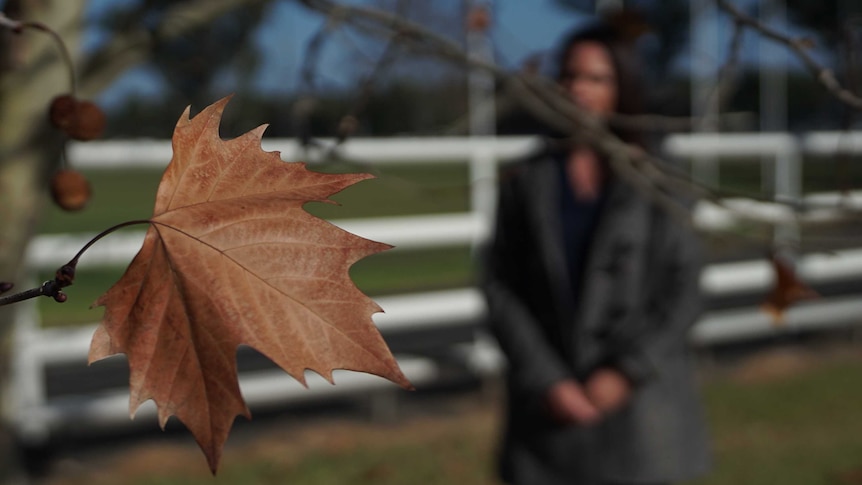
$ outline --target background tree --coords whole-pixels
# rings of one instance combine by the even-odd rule
[[[19,33],[4,28],[0,34],[0,166],[0,261],[0,274],[3,280],[23,284],[22,264],[27,244],[34,231],[45,197],[48,177],[60,166],[64,140],[61,134],[48,125],[47,109],[53,97],[71,91],[67,67],[62,61],[57,47],[49,36],[27,30]],[[63,40],[72,56],[73,65],[83,66],[77,73],[77,92],[83,97],[91,97],[129,68],[136,65],[173,42],[179,42],[186,35],[198,31],[241,6],[248,8],[261,5],[266,2],[217,1],[149,2],[142,4],[141,18],[158,14],[158,23],[130,25],[101,46],[84,60],[79,53],[86,3],[57,0],[8,0],[2,5],[4,14],[10,19],[39,22],[51,27]],[[0,470],[0,482],[11,483],[16,472],[12,438],[4,428],[0,433],[0,454],[6,462]],[[3,342],[0,363],[5,376],[8,359],[8,338],[13,320],[14,306],[0,307],[0,330]]]
[[[253,35],[264,16],[267,7],[263,2],[234,10],[230,15],[217,16],[204,28],[194,29],[153,43],[147,57],[141,62],[159,77],[155,82],[165,87],[157,100],[163,112],[170,112],[164,107],[191,105],[204,107],[223,94],[217,92],[220,74],[232,74],[233,90],[241,98],[251,93],[250,83],[259,66],[260,56],[254,43]],[[102,40],[96,48],[107,49],[121,33],[141,29],[154,33],[174,15],[172,8],[177,2],[162,0],[147,0],[136,4],[123,4],[112,6],[95,14],[87,23],[87,30],[98,31]],[[163,138],[170,136],[171,123],[142,123],[133,116],[115,116],[113,120],[132,120],[139,131],[135,136],[157,136]],[[112,125],[108,136],[124,134],[122,129]]]

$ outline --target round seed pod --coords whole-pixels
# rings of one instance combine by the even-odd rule
[[[53,126],[65,132],[77,123],[77,100],[70,95],[61,95],[54,98],[51,103],[49,109],[49,118]]]
[[[71,138],[82,141],[89,141],[101,137],[104,131],[106,124],[106,118],[104,112],[95,104],[89,101],[78,101],[77,110],[77,122],[75,126],[67,132]]]
[[[83,209],[91,198],[91,188],[89,182],[80,172],[64,169],[56,172],[51,179],[50,188],[52,198],[56,205],[62,209],[68,211],[75,211]]]
[[[104,131],[106,124],[106,118],[102,110],[92,102],[78,100],[70,95],[61,95],[52,100],[49,110],[49,118],[53,126],[59,129],[75,140],[88,141],[100,137]]]

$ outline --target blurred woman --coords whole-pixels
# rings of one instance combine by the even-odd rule
[[[677,225],[645,196],[615,177],[601,155],[587,144],[539,154],[512,167],[502,176],[495,234],[486,254],[483,286],[489,307],[491,328],[508,360],[506,418],[499,468],[503,480],[515,484],[659,484],[688,479],[706,472],[709,461],[706,438],[687,345],[687,332],[699,314],[699,245],[689,228]],[[571,34],[560,52],[558,80],[576,105],[602,120],[613,113],[636,114],[641,111],[639,76],[632,48],[604,24]],[[640,144],[636,133],[616,133],[627,142]]]

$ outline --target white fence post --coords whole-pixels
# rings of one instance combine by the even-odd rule
[[[35,416],[44,405],[46,400],[43,358],[40,352],[36,351],[38,340],[42,337],[37,299],[32,299],[15,304],[14,312],[15,317],[12,355],[10,361],[11,371],[9,388],[5,394],[8,401],[4,402],[4,408],[15,415],[6,417],[17,429],[22,440],[33,443],[45,442],[50,432],[46,421]]]
[[[470,191],[470,203],[471,211],[476,221],[476,231],[472,244],[474,248],[489,235],[489,231],[496,212],[497,184],[497,170],[496,137],[490,137],[474,140],[479,143],[472,145],[471,155],[469,161]]]
[[[778,150],[775,155],[774,170],[774,198],[776,202],[798,206],[802,195],[802,167],[800,150],[798,141],[794,138],[790,138],[783,149]],[[799,224],[794,219],[775,227],[774,242],[779,247],[792,248],[794,252],[799,245],[800,239]]]

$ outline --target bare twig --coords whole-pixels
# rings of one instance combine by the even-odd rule
[[[719,80],[706,103],[705,114],[701,121],[699,128],[705,131],[715,131],[717,128],[714,121],[722,110],[723,105],[726,105],[727,101],[735,83],[735,74],[739,60],[739,55],[741,50],[743,35],[745,30],[743,24],[738,20],[734,22],[734,32],[730,42],[729,53],[726,61],[719,72]]]
[[[23,22],[14,20],[7,17],[4,12],[0,12],[0,27],[10,30],[14,32],[20,32],[23,30],[24,24]]]
[[[862,19],[856,17],[848,19],[844,24],[842,31],[846,46],[844,54],[845,68],[845,83],[854,94],[859,95],[859,67],[858,62],[859,46],[857,29],[862,25]],[[846,193],[850,190],[852,182],[850,167],[852,156],[845,151],[841,151],[836,158],[837,166],[834,176],[835,184],[839,191]],[[843,111],[840,125],[843,132],[849,132],[858,117],[858,111],[849,107]],[[846,136],[840,136],[838,145],[846,143]]]
[[[80,90],[86,95],[94,93],[106,86],[129,68],[147,59],[157,43],[170,41],[190,32],[204,28],[215,19],[236,9],[256,6],[273,0],[189,0],[171,3],[164,15],[164,19],[155,31],[148,30],[144,25],[139,23],[134,27],[120,32],[90,56],[84,63],[80,72],[81,80]]]
[[[301,84],[307,89],[313,90],[315,86],[316,70],[317,63],[323,46],[329,35],[338,24],[337,19],[331,18],[319,29],[318,29],[308,42],[305,49],[305,53],[300,71]]]
[[[661,187],[662,177],[645,177],[635,168],[634,164],[638,159],[633,158],[622,152],[615,152],[608,157],[609,162],[615,173],[631,186],[643,194],[648,194],[649,199],[677,221],[687,226],[693,226],[690,210],[679,201],[665,192]]]
[[[76,92],[76,79],[73,61],[64,41],[54,30],[39,22],[23,21],[19,21],[11,19],[2,12],[0,12],[0,27],[5,28],[19,34],[27,30],[35,30],[49,35],[59,50],[64,63],[69,77],[70,93],[73,97]]]
[[[355,131],[358,118],[367,106],[373,92],[374,85],[380,75],[394,60],[398,51],[397,39],[397,35],[388,40],[383,52],[371,70],[360,83],[359,90],[359,94],[348,111],[342,118],[337,131],[337,143],[340,144],[347,140]]]
[[[831,70],[822,65],[814,59],[810,52],[810,41],[806,39],[794,38],[784,34],[752,17],[748,16],[728,0],[716,0],[719,7],[733,17],[736,22],[758,31],[761,35],[785,46],[793,52],[803,63],[815,79],[840,101],[857,110],[862,109],[862,99],[849,90],[843,87]]]
[[[6,305],[41,296],[46,296],[54,298],[58,302],[66,302],[67,296],[61,291],[61,287],[56,280],[49,280],[44,282],[41,286],[10,295],[6,296],[0,297],[0,306]]]
[[[750,112],[723,112],[707,110],[702,116],[696,117],[659,115],[660,114],[644,114],[632,115],[612,114],[609,120],[610,126],[621,129],[649,133],[662,133],[688,131],[692,131],[705,124],[718,127],[731,127],[737,129],[744,128],[753,125],[754,115]],[[727,99],[726,94],[719,99]]]
[[[430,48],[436,55],[461,63],[468,63],[475,67],[488,70],[496,76],[503,77],[508,76],[504,70],[493,64],[469,57],[460,45],[449,39],[421,25],[394,14],[375,8],[342,4],[328,0],[298,0],[304,5],[309,8],[320,12],[328,16],[340,19],[358,29],[367,31],[375,35],[384,35],[388,37],[397,32],[405,42]]]

